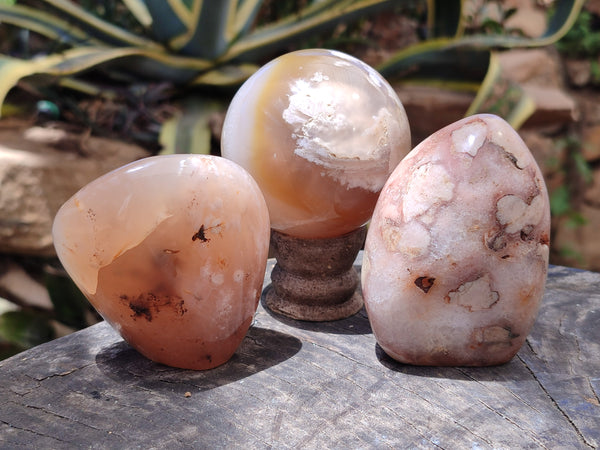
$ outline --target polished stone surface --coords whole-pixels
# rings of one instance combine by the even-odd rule
[[[57,253],[66,270],[100,314],[137,350],[152,360],[180,368],[206,369],[222,364],[230,358],[245,336],[257,307],[268,253],[270,227],[267,208],[260,190],[247,172],[231,161],[211,156],[189,155],[171,155],[147,158],[120,168],[90,183],[64,204],[56,216],[53,232]]]
[[[364,63],[348,55],[335,51],[316,49],[288,53],[266,64],[245,83],[236,94],[227,113],[222,134],[222,155],[237,162],[249,171],[261,187],[268,205],[273,229],[292,236],[306,238],[325,238],[342,235],[358,228],[369,220],[379,193],[389,175],[410,148],[410,130],[404,109],[395,92],[380,74]]]
[[[397,167],[381,193],[366,240],[362,280],[364,299],[375,336],[383,349],[391,356],[405,363],[428,365],[486,365],[509,361],[523,344],[534,322],[543,293],[548,264],[550,216],[548,195],[540,170],[528,149],[518,135],[504,120],[492,115],[477,115],[459,121],[435,133],[415,148]]]

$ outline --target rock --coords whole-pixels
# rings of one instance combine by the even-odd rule
[[[534,102],[536,106],[535,110],[531,116],[525,122],[524,127],[542,127],[562,125],[572,123],[578,120],[579,116],[577,105],[572,97],[559,88],[540,86],[537,85],[523,84],[522,89]]]
[[[63,130],[34,127],[18,122],[3,119],[0,123],[0,252],[54,256],[51,233],[52,221],[60,206],[81,187],[103,174],[124,164],[148,155],[146,151],[137,146],[109,139],[75,134]]]
[[[598,16],[600,16],[600,0],[587,0],[585,4],[585,9],[594,14]]]
[[[592,65],[590,59],[575,59],[565,58],[565,68],[570,83],[576,87],[582,87],[588,85],[592,80],[592,70],[591,72]]]
[[[53,230],[57,254],[65,269],[90,302],[130,345],[152,360],[175,367],[193,369],[213,368],[227,361],[243,340],[258,306],[266,267],[270,230],[268,209],[259,187],[246,171],[229,160],[213,156],[176,154],[152,157],[127,165],[88,184],[65,203],[56,215]]]
[[[582,131],[582,142],[581,151],[583,156],[585,160],[592,163],[600,160],[600,124],[584,127]]]
[[[558,126],[574,122],[579,119],[579,112],[575,100],[565,92],[563,80],[561,76],[562,70],[561,61],[556,52],[546,49],[516,49],[500,53],[499,59],[503,76],[507,79],[521,86],[525,94],[529,96],[534,102],[536,107],[531,117],[524,123],[524,128]]]
[[[536,85],[558,87],[562,87],[564,83],[561,76],[562,70],[561,60],[555,51],[547,49],[515,49],[499,52],[499,62],[502,69],[503,76],[510,80],[520,84],[522,83]]]
[[[567,217],[554,218],[556,232],[552,237],[552,260],[554,264],[570,266],[588,270],[600,271],[600,235],[598,232],[598,225],[600,222],[600,206],[596,197],[594,206],[583,203],[579,209],[579,213],[587,222],[583,225],[573,226],[569,224],[570,219]]]
[[[593,207],[600,209],[600,170],[595,170],[592,175],[592,180],[591,184],[585,192],[584,197],[584,202]],[[598,241],[600,247],[600,235]]]
[[[465,114],[475,97],[473,93],[460,91],[456,91],[430,86],[406,85],[396,84],[394,87],[405,108],[411,130],[413,147],[438,130],[464,117]]]
[[[53,309],[53,305],[46,287],[31,277],[22,267],[15,263],[9,262],[0,272],[0,292],[6,293],[8,297],[28,306],[49,310]]]
[[[516,132],[503,120],[495,116],[484,114],[463,119],[437,132],[417,146],[397,167],[382,190],[368,231],[363,258],[362,283],[365,306],[377,341],[387,354],[403,363],[422,365],[459,365],[478,366],[504,363],[512,358],[524,342],[533,324],[543,295],[548,263],[550,223],[549,199],[542,175],[531,154]]]
[[[541,36],[545,31],[547,27],[547,9],[538,7],[536,0],[504,0],[502,3],[504,11],[512,8],[516,8],[515,14],[507,20],[504,25],[508,29],[513,29],[520,30],[525,36],[536,37]]]

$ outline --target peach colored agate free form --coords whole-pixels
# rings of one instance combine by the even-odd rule
[[[549,201],[542,175],[533,157],[519,136],[504,120],[492,115],[477,115],[459,121],[437,132],[421,143],[403,160],[390,177],[380,196],[366,240],[362,279],[364,300],[376,339],[385,352],[401,362],[424,365],[489,365],[508,362],[521,347],[532,327],[543,295],[548,263],[550,223]]]
[[[53,233],[57,253],[66,270],[100,314],[137,350],[150,359],[172,366],[193,369],[206,369],[222,364],[231,357],[245,336],[258,305],[267,258],[270,227],[267,208],[259,188],[247,172],[233,162],[218,157],[193,155],[172,155],[147,158],[115,170],[84,187],[62,206],[55,219]]]
[[[410,132],[404,108],[394,91],[380,74],[356,58],[331,50],[315,49],[291,52],[272,61],[255,73],[237,92],[227,112],[222,135],[222,153],[248,170],[260,185],[268,205],[273,229],[298,238],[326,238],[343,235],[360,227],[369,220],[379,193],[390,173],[410,148]]]

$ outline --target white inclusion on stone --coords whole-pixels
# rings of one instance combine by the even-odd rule
[[[491,289],[489,275],[485,275],[473,281],[467,282],[458,287],[458,289],[449,292],[447,298],[448,303],[457,305],[466,308],[470,311],[478,311],[491,308],[499,299],[499,294]]]
[[[387,168],[393,142],[401,139],[394,130],[396,126],[392,114],[385,108],[380,108],[374,116],[369,107],[361,104],[360,99],[368,97],[357,92],[354,86],[331,81],[318,71],[308,80],[298,79],[291,87],[288,107],[282,112],[282,117],[292,128],[292,137],[295,141],[296,147],[294,153],[310,162],[324,167],[329,175],[348,188],[361,188],[375,192],[379,191],[386,181],[388,174]]]
[[[427,229],[417,222],[413,221],[403,225],[398,226],[392,221],[384,221],[381,233],[387,249],[391,252],[399,252],[412,257],[417,257],[423,255],[427,250],[429,246],[431,238]]]
[[[441,165],[429,163],[420,166],[414,170],[407,184],[407,190],[404,196],[402,205],[403,219],[407,222],[431,210],[436,205],[442,202],[446,202],[451,200],[453,196],[455,186],[449,174]]]
[[[452,132],[451,137],[454,150],[461,153],[466,153],[473,157],[475,157],[485,140],[487,135],[487,127],[485,123],[481,121],[475,121],[466,124]]]
[[[537,225],[542,219],[544,212],[544,202],[541,194],[534,197],[529,205],[516,195],[506,195],[498,200],[497,205],[496,217],[500,223],[506,227],[506,233],[514,233],[519,231],[528,225]]]
[[[315,82],[317,83],[323,81],[328,81],[329,79],[329,77],[325,75],[321,72],[315,72],[311,78],[310,80],[311,82]]]
[[[224,280],[225,278],[223,273],[214,273],[210,275],[210,281],[214,284],[218,285],[222,285],[224,282]]]
[[[244,274],[243,270],[239,269],[234,272],[233,277],[234,281],[238,283],[242,282],[243,278],[244,278]]]

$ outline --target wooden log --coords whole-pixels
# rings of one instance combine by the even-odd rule
[[[484,368],[449,368],[404,366],[387,357],[376,344],[364,310],[349,319],[322,323],[299,322],[274,315],[260,306],[248,335],[232,359],[221,367],[203,372],[175,369],[150,362],[128,346],[105,322],[22,353],[0,363],[0,448],[272,448],[596,448],[600,443],[600,274],[559,267],[551,267],[543,304],[535,326],[524,347],[512,361],[504,365]],[[270,260],[265,285],[274,263]]]

